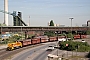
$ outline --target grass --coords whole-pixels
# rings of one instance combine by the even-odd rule
[[[85,59],[85,57],[79,56],[71,56],[67,59],[70,60],[76,60],[79,59],[77,60]]]
[[[71,58],[84,58],[81,56],[71,56]]]

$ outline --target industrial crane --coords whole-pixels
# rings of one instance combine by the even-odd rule
[[[16,15],[17,14],[13,12],[13,13],[8,12],[1,10],[0,11],[0,12],[8,14],[13,16],[14,17],[15,17],[17,16],[21,22],[23,24],[25,25],[23,26],[27,26],[27,24],[25,24],[22,19],[18,16]]]

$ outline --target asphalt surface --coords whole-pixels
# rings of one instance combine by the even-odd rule
[[[39,46],[29,49],[26,50],[19,53],[14,56],[13,56],[11,60],[44,60],[48,57],[46,56],[52,51],[46,51],[48,46],[51,45],[55,45],[56,42],[50,42],[48,43],[44,43],[44,45]]]
[[[0,50],[7,48],[7,45],[3,45],[1,44],[0,46]]]
[[[48,43],[44,43],[44,45],[32,48],[25,50],[13,56],[12,57],[10,60],[47,60],[47,55],[50,53],[54,54],[52,55],[57,55],[57,52],[59,56],[65,55],[63,56],[66,57],[72,56],[72,54],[75,55],[80,55],[78,56],[87,54],[87,52],[80,52],[76,53],[78,52],[65,51],[55,49],[53,53],[49,51],[46,51],[46,50],[49,45],[53,45],[54,44],[55,46],[56,42],[50,42]],[[88,40],[86,40],[88,39],[83,39],[90,44],[89,38]],[[76,41],[80,41],[81,43],[82,39],[78,39],[80,40],[74,40]]]
[[[88,39],[77,39],[72,41],[75,41],[82,42],[82,40],[83,40],[89,44],[90,46],[90,38]]]
[[[43,52],[38,55],[38,56],[33,59],[34,60],[44,60],[48,57],[46,56],[51,52],[49,51],[43,51]]]

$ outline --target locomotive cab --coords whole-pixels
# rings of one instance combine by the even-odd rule
[[[7,51],[8,50],[14,50],[16,48],[22,47],[22,43],[18,41],[14,42],[16,43],[8,43]]]

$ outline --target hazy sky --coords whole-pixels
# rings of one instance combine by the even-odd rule
[[[21,11],[23,16],[22,17],[22,18],[25,23],[29,23],[29,15],[30,17],[30,25],[33,26],[47,26],[48,22],[51,20],[53,20],[55,24],[66,25],[66,26],[70,26],[71,20],[68,18],[72,17],[74,18],[73,21],[73,26],[77,26],[75,25],[81,26],[82,24],[86,24],[86,21],[89,20],[90,20],[90,0],[8,0],[9,6],[9,12],[18,11],[16,12]],[[4,19],[4,14],[0,12],[0,23],[3,23]],[[0,0],[0,9],[3,10],[4,8],[4,0]],[[9,15],[9,25],[13,25],[13,20],[12,16]]]

